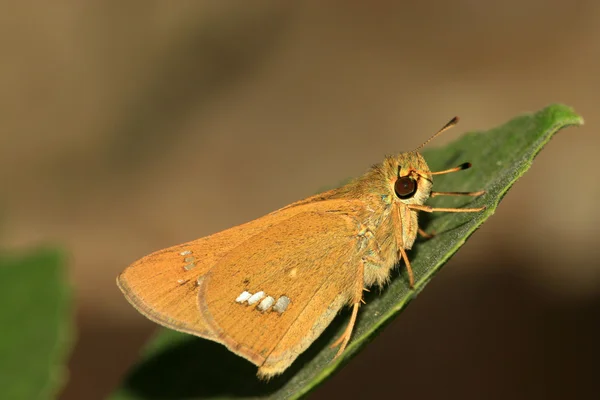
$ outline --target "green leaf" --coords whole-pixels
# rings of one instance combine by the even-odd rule
[[[428,150],[423,153],[433,171],[452,167],[467,161],[472,162],[474,167],[469,170],[436,178],[434,186],[437,191],[473,191],[485,189],[486,194],[478,198],[434,198],[427,204],[450,207],[487,205],[485,212],[473,214],[440,213],[423,215],[425,229],[437,231],[437,236],[429,241],[420,241],[410,253],[416,280],[414,291],[408,288],[406,274],[402,266],[382,293],[375,290],[366,296],[366,304],[361,308],[353,336],[344,354],[332,362],[335,351],[328,347],[343,331],[349,317],[348,309],[342,313],[310,348],[296,360],[284,374],[267,383],[257,380],[255,366],[227,351],[224,346],[205,340],[167,330],[163,331],[147,350],[144,358],[129,376],[123,386],[115,395],[115,399],[210,398],[299,398],[312,390],[347,362],[414,299],[432,277],[482,223],[493,214],[501,199],[512,185],[530,166],[535,156],[557,131],[567,126],[583,124],[583,120],[568,107],[561,105],[552,105],[536,113],[519,117],[498,128],[485,132],[468,133],[446,147]]]
[[[55,398],[65,379],[64,365],[70,343],[71,331],[71,315],[69,307],[70,289],[66,286],[63,265],[63,257],[54,250],[40,250],[21,256],[0,254],[0,399],[44,399]]]

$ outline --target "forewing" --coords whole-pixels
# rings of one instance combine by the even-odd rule
[[[150,319],[169,328],[215,340],[214,334],[206,324],[199,312],[197,303],[198,279],[209,271],[233,249],[244,244],[252,237],[298,214],[304,213],[308,209],[323,210],[331,207],[328,201],[322,201],[331,195],[332,191],[300,201],[298,206],[288,206],[258,219],[197,240],[167,248],[153,253],[138,260],[126,268],[118,277],[117,283],[127,299],[137,310]],[[334,205],[342,200],[333,200]]]
[[[344,304],[354,295],[359,277],[359,264],[361,256],[358,243],[358,225],[351,216],[359,205],[355,202],[342,201],[330,211],[316,210],[298,214],[264,231],[232,250],[215,265],[200,281],[198,303],[204,322],[216,336],[215,340],[224,344],[231,350],[258,365],[260,375],[269,376],[282,372],[317,338]],[[280,304],[287,303],[285,307],[276,307]]]

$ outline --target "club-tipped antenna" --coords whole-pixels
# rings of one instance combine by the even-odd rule
[[[444,132],[448,130],[457,124],[459,120],[459,116],[456,116],[453,118],[437,132],[431,137],[422,144],[415,149],[415,151],[417,151],[424,147],[426,145],[435,138]]]

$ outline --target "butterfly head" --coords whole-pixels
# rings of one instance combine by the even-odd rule
[[[417,152],[409,152],[400,154],[388,160],[386,175],[388,175],[389,189],[393,196],[396,202],[400,202],[406,204],[423,204],[429,196],[432,188],[432,177],[428,166],[421,154]]]

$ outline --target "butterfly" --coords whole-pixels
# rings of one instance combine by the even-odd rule
[[[424,204],[428,198],[441,195],[460,196],[480,196],[485,192],[432,192],[432,177],[470,168],[469,162],[444,171],[432,172],[418,150],[435,137],[456,124],[459,119],[455,118],[414,151],[387,157],[360,177],[341,187],[298,201],[257,219],[202,238],[154,252],[131,264],[117,278],[118,285],[129,302],[141,313],[151,320],[168,328],[194,335],[223,344],[231,351],[258,366],[258,377],[267,379],[283,372],[320,335],[342,308],[349,305],[352,309],[348,325],[333,347],[338,347],[337,358],[349,343],[365,289],[373,285],[383,286],[389,279],[391,269],[402,259],[407,269],[410,287],[414,286],[414,277],[406,251],[412,248],[418,233],[427,238],[432,237],[418,227],[418,212],[478,212],[486,208],[434,208]]]

